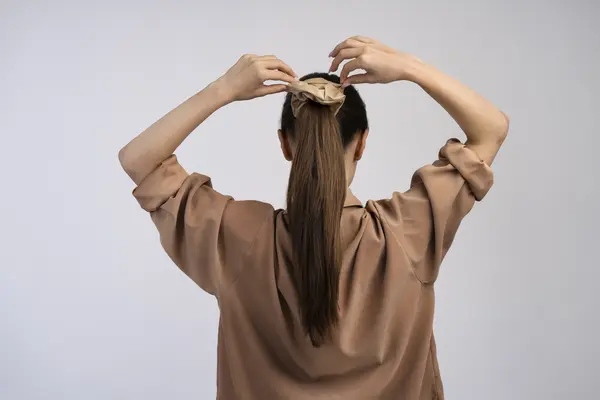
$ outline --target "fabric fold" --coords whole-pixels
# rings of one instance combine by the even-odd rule
[[[477,201],[481,201],[489,191],[493,184],[494,178],[492,169],[472,150],[467,147],[458,139],[450,139],[441,149],[439,153],[440,160],[449,162],[462,176],[468,184],[473,194]]]
[[[152,172],[134,189],[133,194],[140,205],[144,210],[150,212],[155,211],[159,208],[170,198],[177,193],[189,175],[185,169],[179,164],[175,155],[172,155],[165,160]]]

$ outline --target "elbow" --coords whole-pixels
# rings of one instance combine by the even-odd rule
[[[134,162],[128,150],[128,146],[125,146],[119,151],[118,156],[119,162],[124,171],[125,171],[131,178],[134,173],[134,165],[133,167]]]
[[[124,147],[120,149],[118,153],[118,158],[121,165],[124,168],[126,157],[126,147]]]
[[[132,148],[128,145],[119,151],[118,156],[119,161],[122,168],[125,172],[138,186],[143,180],[156,166],[149,165],[145,159],[139,154],[139,150],[134,147]]]
[[[502,144],[505,140],[508,135],[510,124],[510,120],[507,114],[501,111],[500,110],[500,114],[492,132],[495,139],[498,144]]]
[[[506,138],[508,134],[510,126],[510,120],[509,116],[505,113],[501,112],[503,119],[503,123],[502,121],[501,126],[500,133],[501,139],[503,142]]]

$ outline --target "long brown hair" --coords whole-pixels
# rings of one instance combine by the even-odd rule
[[[340,225],[347,187],[344,156],[346,148],[356,134],[368,128],[364,103],[354,88],[350,87],[345,90],[346,100],[336,117],[330,107],[311,102],[305,104],[295,118],[292,113],[288,94],[282,115],[282,131],[295,139],[296,148],[289,178],[287,197],[287,211],[289,220],[293,254],[293,277],[298,295],[303,326],[316,347],[329,338],[339,319],[338,308],[339,275],[342,257]],[[320,77],[339,82],[336,75],[312,74],[302,78]]]

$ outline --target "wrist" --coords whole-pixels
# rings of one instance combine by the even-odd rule
[[[234,91],[230,87],[221,77],[214,81],[204,89],[211,92],[211,96],[221,105],[219,106],[224,106],[233,102],[236,100]]]
[[[414,83],[419,84],[422,78],[423,74],[427,67],[425,63],[421,60],[414,56],[410,56],[410,60],[406,61],[403,78],[409,81]]]

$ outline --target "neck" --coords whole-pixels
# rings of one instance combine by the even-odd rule
[[[356,167],[356,163],[354,162],[349,162],[346,159],[345,168],[346,182],[347,186],[350,186],[353,180],[355,173]]]

